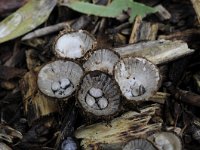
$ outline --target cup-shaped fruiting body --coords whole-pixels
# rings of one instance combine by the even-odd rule
[[[86,71],[90,71],[99,70],[105,72],[109,74],[113,74],[113,70],[114,66],[119,60],[120,59],[119,54],[113,51],[114,50],[106,49],[99,49],[95,51],[92,54],[83,65],[83,67],[85,70]]]
[[[38,74],[38,81],[37,79],[38,88],[39,88],[41,92],[50,97],[59,98],[66,98],[72,95],[72,94],[77,88],[79,84],[80,80],[83,75],[83,71],[81,67],[76,63],[71,61],[57,60],[52,62],[51,62],[42,67]]]
[[[155,148],[155,147],[152,143],[145,139],[135,139],[130,141],[124,146],[123,150],[157,150],[157,148]]]
[[[182,144],[181,140],[175,133],[169,132],[158,132],[160,133],[156,133],[150,136],[148,139],[152,141],[156,147],[160,150],[182,150]]]
[[[108,117],[113,115],[117,112],[119,111],[120,103],[120,89],[116,81],[109,75],[103,72],[99,71],[95,70],[97,71],[93,71],[86,73],[82,80],[79,88],[77,92],[77,98],[84,112],[91,114],[94,116],[101,117]]]
[[[88,51],[95,48],[97,43],[96,40],[93,35],[92,35],[86,31],[80,30],[78,31],[66,32],[64,31],[57,37],[53,45],[53,51],[57,57],[62,58],[66,58],[75,59],[83,57],[87,51]]]
[[[122,92],[123,96],[125,96],[127,100],[133,101],[137,101],[148,100],[148,98],[152,96],[158,89],[160,84],[160,77],[158,68],[152,63],[144,58],[136,57],[127,57],[129,58],[124,58],[119,61],[115,66],[114,70],[114,74],[115,78],[119,85]]]

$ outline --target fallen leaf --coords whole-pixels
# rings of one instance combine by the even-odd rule
[[[5,16],[14,11],[26,3],[28,0],[8,0],[10,1],[6,0],[0,0],[0,15],[1,17]]]
[[[134,19],[136,15],[139,15],[143,17],[147,15],[148,13],[152,13],[156,11],[155,9],[145,5],[137,2],[133,2],[132,0],[112,0],[114,1],[110,4],[106,6],[96,5],[91,3],[79,1],[65,2],[63,2],[59,5],[63,5],[68,7],[72,9],[81,13],[85,13],[85,14],[98,16],[102,17],[106,17],[115,18],[117,17],[125,11],[131,10],[129,16],[130,14],[129,22],[133,22]]]
[[[19,9],[17,11],[6,18],[0,23],[0,43],[2,43],[20,36],[34,29],[38,26],[45,22],[48,18],[51,12],[56,5],[57,0],[31,0]]]

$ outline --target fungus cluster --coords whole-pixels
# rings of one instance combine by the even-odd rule
[[[83,111],[97,117],[109,117],[117,113],[120,109],[121,97],[125,97],[128,101],[133,102],[143,101],[146,100],[156,92],[160,84],[160,80],[159,71],[155,65],[146,59],[138,57],[120,58],[119,54],[110,49],[102,48],[104,49],[95,49],[97,44],[96,40],[93,35],[89,34],[87,31],[79,30],[80,31],[67,32],[65,31],[58,35],[53,45],[53,51],[58,60],[48,63],[42,67],[38,75],[38,86],[41,92],[46,95],[58,99],[65,99],[71,96],[75,93],[76,98]]]

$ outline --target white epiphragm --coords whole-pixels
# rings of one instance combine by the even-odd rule
[[[94,97],[95,98],[101,97],[103,94],[102,90],[101,89],[92,87],[89,91],[90,95]]]
[[[0,27],[0,38],[3,38],[13,32],[18,26],[22,21],[23,18],[21,14],[17,13],[14,13],[12,17],[7,23],[8,24],[1,24]]]
[[[73,36],[69,34],[66,34],[62,36],[57,40],[55,47],[56,52],[62,57],[74,58],[78,58],[82,57],[84,49],[84,45],[85,45],[83,41],[82,41],[80,37],[76,36]]]
[[[107,107],[108,105],[108,100],[104,97],[102,97],[98,99],[98,106],[101,108],[99,109],[103,109]]]
[[[95,98],[88,94],[87,93],[86,100],[87,105],[92,106],[95,104]]]

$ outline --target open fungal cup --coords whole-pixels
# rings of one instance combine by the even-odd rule
[[[157,150],[152,143],[144,139],[135,139],[130,141],[124,146],[123,150]]]
[[[100,71],[92,71],[88,73],[87,73],[82,80],[82,83],[81,83],[77,93],[77,98],[80,104],[84,111],[98,117],[108,117],[113,115],[119,110],[120,102],[120,90],[118,85],[117,82],[108,75]]]
[[[89,33],[87,31],[79,30],[80,31],[66,32],[62,32],[56,39],[54,44],[53,45],[53,50],[56,56],[60,58],[66,58],[75,59],[83,57],[88,50],[93,49],[96,47],[96,39]]]
[[[71,61],[58,60],[47,64],[43,67],[41,69],[38,74],[38,79],[37,81],[38,87],[42,93],[43,93],[48,96],[56,98],[64,98],[68,97],[76,90],[78,85],[79,85],[80,80],[83,75],[83,71],[81,67],[77,64],[76,63]]]
[[[175,134],[171,132],[158,132],[160,133],[156,133],[150,136],[148,139],[154,143],[156,147],[160,150],[182,150],[182,143],[180,138]]]
[[[127,57],[129,58],[124,58],[118,62],[115,66],[114,70],[114,74],[115,78],[119,85],[123,95],[125,96],[127,100],[133,101],[137,101],[148,100],[148,98],[152,96],[158,89],[160,84],[160,77],[158,68],[152,63],[144,58],[136,57]]]
[[[86,71],[90,71],[99,70],[105,72],[109,74],[113,74],[113,70],[114,66],[119,60],[120,59],[119,55],[115,52],[111,50],[107,49],[99,49],[93,52],[93,53],[87,60],[83,65],[83,67],[85,70]]]

